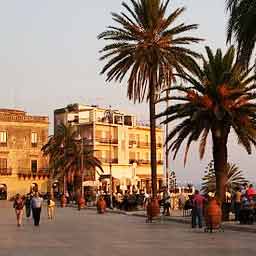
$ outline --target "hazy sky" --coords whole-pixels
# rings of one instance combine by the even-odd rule
[[[110,12],[119,12],[121,8],[121,0],[16,0],[0,0],[0,33],[1,37],[0,50],[0,82],[1,86],[0,107],[13,108],[21,108],[33,114],[49,115],[52,121],[53,110],[67,105],[76,102],[106,106],[110,104],[115,108],[136,113],[141,120],[148,120],[148,109],[146,105],[134,105],[126,99],[126,87],[118,84],[105,84],[103,76],[99,76],[99,71],[103,64],[98,61],[99,56],[98,51],[103,46],[103,42],[99,42],[95,37],[112,23]],[[209,45],[213,48],[225,48],[225,19],[224,0],[171,0],[170,10],[180,6],[187,6],[187,11],[180,21],[200,24],[199,29],[193,34],[206,40],[195,48],[202,53],[205,45]],[[210,159],[210,150],[204,161],[199,162],[196,146],[192,151],[186,169],[183,168],[181,157],[171,163],[173,169],[177,174],[178,178],[187,181],[199,181],[205,166]],[[253,168],[256,164],[254,155],[248,157],[235,142],[230,145],[230,158],[242,168],[250,179],[254,178],[254,172]]]

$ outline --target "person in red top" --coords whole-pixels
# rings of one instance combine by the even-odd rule
[[[256,196],[256,192],[255,189],[254,189],[252,184],[250,184],[248,190],[247,188],[246,194],[248,199],[251,200],[253,199],[253,196]]]
[[[197,218],[198,220],[198,224],[199,228],[202,228],[203,209],[203,207],[205,202],[205,198],[201,195],[200,195],[198,190],[195,190],[195,193],[193,199],[192,217],[192,228],[196,228],[197,222]]]

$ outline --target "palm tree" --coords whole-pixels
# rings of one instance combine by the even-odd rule
[[[234,164],[231,163],[227,163],[227,172],[226,170],[227,176],[227,181],[226,185],[227,191],[228,191],[232,194],[235,190],[237,188],[239,188],[246,183],[249,181],[245,179],[241,170],[239,170],[239,167]],[[203,182],[202,185],[202,189],[201,189],[204,194],[208,194],[208,192],[216,192],[216,180],[215,171],[213,165],[213,161],[211,161],[208,165],[204,177],[202,178]]]
[[[74,131],[70,125],[68,126],[62,124],[58,126],[57,125],[56,131],[54,135],[50,136],[48,142],[43,146],[41,150],[43,151],[44,156],[48,156],[49,158],[49,168],[51,172],[50,171],[49,187],[51,192],[52,188],[52,183],[53,179],[63,178],[63,180],[65,176],[69,174],[70,170],[66,168],[66,165],[69,160],[70,159],[66,156],[70,150],[70,148],[75,147],[74,143],[74,139],[76,136],[76,131]]]
[[[228,22],[227,33],[227,42],[231,42],[233,37],[238,47],[238,59],[239,63],[248,67],[249,62],[256,44],[256,6],[255,1],[249,0],[226,0],[227,11],[228,10],[230,14]]]
[[[156,197],[157,190],[156,151],[156,140],[155,129],[156,125],[155,118],[155,108],[156,92],[162,91],[161,89],[170,85],[173,79],[173,72],[183,73],[185,69],[190,69],[194,62],[193,58],[199,55],[183,46],[192,43],[200,42],[198,38],[185,35],[182,33],[196,29],[198,25],[194,25],[177,24],[178,17],[184,12],[185,8],[179,8],[175,10],[170,14],[166,16],[169,0],[130,0],[131,6],[124,2],[121,3],[127,13],[121,12],[122,14],[112,13],[112,17],[117,26],[109,26],[107,30],[100,34],[97,38],[106,40],[109,43],[101,50],[102,56],[99,60],[108,60],[107,64],[102,68],[101,74],[106,73],[107,78],[106,81],[109,82],[113,80],[122,82],[127,75],[127,93],[129,99],[139,103],[145,100],[149,101],[150,123],[151,149],[151,165],[152,187],[153,196]]]
[[[66,126],[67,125],[62,124],[57,126],[55,134],[49,138],[48,142],[42,148],[44,155],[49,156],[50,167],[51,173],[50,186],[53,178],[64,178],[65,176],[74,177],[75,192],[80,193],[82,186],[82,174],[85,170],[94,169],[98,168],[102,171],[101,163],[94,155],[94,150],[91,150],[88,145],[81,144],[77,141],[78,133],[71,125]],[[83,159],[83,163],[84,169],[81,169]],[[83,148],[80,146],[83,145]]]
[[[213,147],[212,148],[216,181],[216,193],[220,200],[223,201],[225,194],[227,179],[227,143],[230,130],[233,129],[238,139],[238,143],[242,145],[250,155],[252,151],[252,145],[256,145],[255,134],[256,136],[256,117],[255,90],[256,86],[254,82],[255,75],[250,75],[252,68],[248,70],[243,70],[235,61],[235,52],[234,47],[230,47],[224,56],[219,48],[214,56],[209,47],[206,47],[207,55],[208,59],[203,59],[203,67],[196,65],[194,71],[195,75],[181,75],[181,77],[189,83],[184,86],[178,86],[168,89],[171,91],[176,91],[176,95],[168,98],[173,100],[173,104],[157,117],[168,115],[168,117],[165,123],[175,122],[175,126],[168,136],[167,141],[171,141],[170,150],[174,151],[174,159],[182,144],[186,140],[186,147],[184,161],[185,165],[187,156],[191,142],[200,140],[199,146],[200,158],[203,158],[209,133],[211,133]],[[160,100],[167,100],[165,98]]]

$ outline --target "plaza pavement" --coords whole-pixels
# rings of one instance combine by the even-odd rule
[[[240,222],[234,221],[225,221],[227,222],[222,222],[222,227],[224,230],[228,230],[244,232],[256,233],[256,222],[252,225],[242,225],[238,223]],[[181,210],[171,210],[171,212],[170,216],[161,216],[159,217],[159,221],[164,222],[172,222],[181,223],[189,225],[191,225],[191,216],[188,216],[184,217]],[[143,210],[128,212],[116,209],[112,210],[108,209],[109,214],[110,213],[121,214],[131,216],[141,217],[146,218],[146,212]],[[94,207],[90,207],[86,209],[88,209],[95,210]]]
[[[86,209],[79,211],[75,208],[58,208],[56,218],[53,222],[46,218],[46,209],[43,209],[43,215],[40,227],[34,227],[31,220],[24,220],[24,225],[20,228],[16,227],[14,211],[10,202],[0,202],[0,256],[43,256],[74,256],[78,255],[93,256],[145,256],[143,255],[151,256],[180,255],[199,256],[203,255],[212,256],[224,256],[253,255],[256,251],[256,234],[241,232],[228,231],[210,234],[199,230],[191,230],[189,226],[179,223],[172,222],[158,221],[152,224],[146,224],[144,219],[139,217],[108,213],[104,215],[99,215],[93,210]]]

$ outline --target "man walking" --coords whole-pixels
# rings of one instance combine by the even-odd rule
[[[39,226],[41,210],[43,201],[43,198],[40,197],[38,192],[35,192],[35,194],[31,201],[31,207],[33,215],[34,223],[35,226]]]
[[[203,209],[204,201],[205,203],[205,198],[201,195],[200,195],[198,190],[195,190],[195,193],[193,199],[192,217],[192,228],[195,228],[197,224],[197,218],[198,220],[198,224],[199,228],[202,228]]]
[[[171,196],[170,192],[169,192],[167,187],[165,187],[165,189],[163,193],[163,205],[164,203],[163,215],[168,216],[170,216],[170,212],[171,202],[170,204],[171,200]]]

